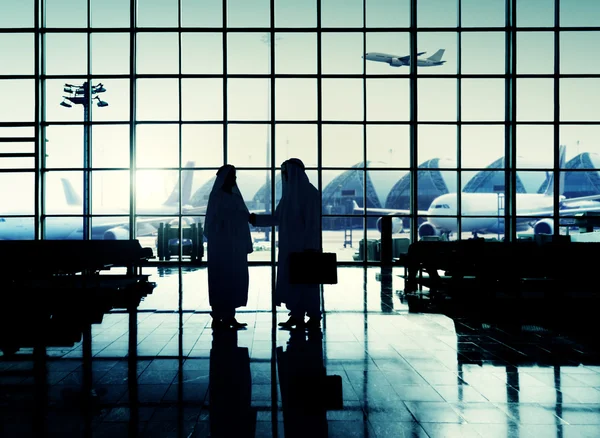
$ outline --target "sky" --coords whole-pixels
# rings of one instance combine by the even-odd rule
[[[92,32],[89,53],[86,33],[45,33],[45,74],[53,76],[44,82],[46,133],[47,213],[61,214],[66,211],[59,179],[67,177],[81,194],[81,173],[58,170],[82,167],[82,107],[62,108],[63,84],[83,82],[72,76],[87,74],[89,55],[94,84],[103,83],[107,91],[101,96],[110,106],[92,108],[90,120],[114,123],[93,126],[91,140],[94,169],[118,168],[110,171],[94,170],[93,204],[117,213],[128,208],[130,105],[136,110],[136,165],[138,169],[138,204],[151,205],[167,197],[177,179],[176,167],[189,161],[202,168],[216,168],[226,161],[246,169],[238,182],[246,199],[251,199],[266,177],[267,147],[275,140],[275,164],[296,155],[310,167],[317,167],[317,78],[276,78],[274,91],[268,78],[192,78],[178,79],[149,77],[136,79],[136,102],[130,102],[130,80],[105,77],[129,74],[130,46],[128,2],[117,0],[91,0],[91,27],[122,27],[123,33]],[[408,32],[384,30],[409,25],[409,0],[366,0],[366,21],[363,24],[363,0],[322,0],[322,26],[329,29],[322,34],[322,166],[346,168],[368,159],[372,168],[405,168],[409,166],[410,85],[407,68],[363,61],[362,55],[370,50],[403,56],[411,53]],[[444,47],[444,66],[418,69],[417,120],[432,123],[418,127],[418,162],[439,157],[457,161],[457,126],[438,124],[458,120],[458,80],[427,76],[456,74],[503,75],[505,67],[504,0],[462,0],[461,21],[467,31],[457,35],[458,9],[455,0],[419,0],[417,49],[427,56]],[[142,75],[178,74],[181,50],[181,74],[223,74],[222,0],[181,0],[181,43],[176,30],[179,21],[178,0],[138,0],[136,72]],[[316,0],[275,0],[275,47],[275,62],[269,58],[269,0],[229,0],[226,21],[227,74],[269,74],[303,75],[317,73],[317,36],[316,32],[283,32],[290,27],[316,28]],[[0,74],[15,77],[0,80],[0,122],[33,122],[35,80],[23,77],[34,74],[34,48],[32,0],[12,2],[0,1],[0,28],[23,28],[23,32],[0,34]],[[461,127],[463,169],[484,168],[504,152],[505,83],[502,78],[463,78],[460,88],[462,120],[486,123]],[[599,75],[595,78],[560,78],[560,122],[600,122],[600,59],[595,54],[600,42],[600,31],[561,31],[559,73]],[[541,168],[552,166],[553,126],[535,123],[553,121],[553,78],[517,78],[517,122],[528,122],[517,127],[518,166]],[[517,27],[538,26],[539,32],[517,31],[517,74],[552,74],[554,70],[554,34],[547,28],[553,25],[554,0],[518,0]],[[1,186],[17,188],[0,193],[0,213],[33,213],[33,174],[24,172],[0,173]],[[87,0],[46,0],[46,26],[51,29],[87,27]],[[583,152],[600,153],[600,125],[561,125],[559,142],[567,145],[567,159]],[[561,26],[600,26],[600,1],[561,0]],[[1,158],[0,168],[32,169],[34,160]],[[31,128],[0,128],[0,136],[14,137],[34,135]],[[3,152],[33,151],[33,143],[0,143]],[[194,189],[210,179],[215,171],[196,171]],[[342,123],[344,122],[399,122],[388,125],[368,124],[365,135],[362,126]],[[323,186],[341,171],[323,171]],[[494,33],[468,30],[478,26],[499,27]],[[331,75],[363,75],[368,79],[327,77]],[[270,119],[276,120],[275,139],[270,138]],[[242,27],[265,28],[265,32],[245,32]],[[271,114],[269,102],[275,92],[275,112]],[[146,27],[164,28],[165,32],[145,32]],[[205,27],[206,32],[185,31],[192,27]],[[178,125],[181,105],[181,121],[202,123]],[[349,33],[335,30],[344,27],[357,29]],[[73,125],[55,125],[51,123],[72,121]],[[224,86],[227,92],[226,106],[223,99]],[[432,26],[445,31],[427,31]]]

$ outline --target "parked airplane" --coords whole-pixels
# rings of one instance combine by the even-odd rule
[[[411,57],[410,55],[404,56],[400,56],[377,52],[370,52],[363,55],[366,60],[386,63],[393,67],[410,66]],[[441,60],[446,49],[440,49],[430,57],[425,59],[421,59],[417,58],[417,67],[427,67],[443,65],[446,61]],[[416,56],[421,56],[427,52],[418,52]]]
[[[64,213],[74,216],[64,216],[53,218],[48,218],[45,234],[45,239],[70,240],[82,240],[82,220],[80,216],[82,212],[82,200],[68,180],[62,179],[63,190],[69,211]],[[178,181],[165,201],[160,205],[149,208],[138,208],[136,213],[144,217],[136,218],[137,230],[137,235],[149,235],[156,231],[157,223],[169,221],[170,217],[150,216],[154,215],[176,215],[179,203],[179,181]],[[129,239],[129,217],[114,217],[98,216],[91,219],[91,230],[93,239]],[[0,217],[0,240],[32,239],[34,222],[33,218],[16,217]],[[196,207],[189,204],[192,187],[193,171],[183,172],[182,187],[182,213],[191,215],[182,219],[184,223],[190,223],[195,221],[194,215],[205,214],[206,206]],[[105,211],[94,209],[94,215],[115,214],[115,210]],[[195,166],[193,162],[187,162],[186,168]],[[128,214],[125,210],[122,214]],[[20,213],[13,213],[16,216]]]
[[[502,201],[497,193],[461,193],[461,228],[463,232],[482,233],[504,233],[504,211]],[[547,217],[553,215],[553,175],[550,175],[549,181],[546,191],[540,194],[516,193],[517,216],[517,231],[527,231],[532,230],[534,234],[554,234],[554,221]],[[456,193],[448,193],[435,198],[426,211],[419,210],[417,215],[428,219],[418,227],[418,233],[419,237],[454,233],[458,231],[458,225],[456,217],[458,213],[458,199]],[[600,212],[600,194],[589,196],[567,199],[560,195],[559,215],[564,216],[573,216],[577,214],[588,212]],[[371,214],[398,215],[410,215],[410,210],[375,208],[368,208],[367,212]],[[403,231],[403,219],[395,216],[392,220],[392,233],[399,233]],[[561,169],[565,160],[565,147],[561,145],[560,154]],[[354,212],[361,214],[365,211],[354,202]],[[564,172],[561,176],[560,186],[564,188]],[[377,219],[377,227],[381,231],[381,219]]]

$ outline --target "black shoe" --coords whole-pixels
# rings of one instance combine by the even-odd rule
[[[211,323],[211,328],[213,329],[224,328],[225,326],[222,320],[218,319],[213,319]]]
[[[285,322],[279,323],[278,325],[283,329],[289,330],[293,328],[303,328],[304,326],[304,321],[303,319],[301,320],[292,316]]]
[[[225,326],[238,330],[236,329],[241,329],[246,327],[248,323],[241,323],[237,321],[234,317],[233,317],[223,321],[224,325],[227,325]]]

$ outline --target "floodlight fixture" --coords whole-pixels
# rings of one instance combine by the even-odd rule
[[[73,105],[83,105],[83,115],[84,123],[89,123],[90,106],[93,94],[107,91],[101,83],[94,86],[87,81],[80,85],[65,84],[63,90],[70,96],[63,96],[63,100],[60,105],[67,108],[72,108]],[[90,229],[90,188],[91,184],[90,177],[90,163],[89,158],[90,154],[88,137],[90,131],[89,126],[84,126],[83,133],[83,190],[84,194],[83,199],[83,238],[86,240],[91,238]],[[97,99],[97,103],[98,107],[107,107],[108,103],[96,96],[92,99]]]

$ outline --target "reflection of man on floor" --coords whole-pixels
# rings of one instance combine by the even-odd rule
[[[328,431],[326,415],[326,395],[324,391],[326,387],[326,371],[323,364],[322,331],[315,331],[309,332],[308,339],[304,330],[292,330],[286,350],[281,347],[277,347],[277,356],[284,422],[284,437],[328,437]]]
[[[255,436],[256,422],[256,412],[251,407],[251,375],[248,348],[237,347],[237,330],[214,330],[213,335],[213,341],[210,356],[209,389],[210,432],[212,437],[227,438],[231,437],[248,438]]]

